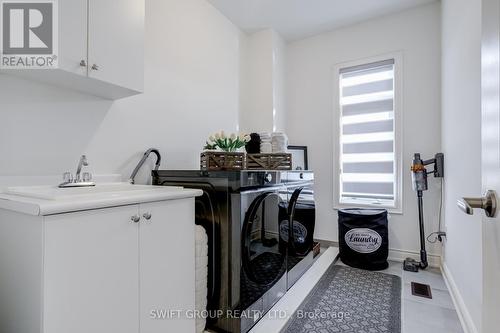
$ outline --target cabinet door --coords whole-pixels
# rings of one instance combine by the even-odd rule
[[[144,59],[144,0],[89,0],[89,76],[107,82],[123,87],[138,91],[143,91]]]
[[[195,320],[184,317],[185,312],[195,308],[195,234],[194,199],[185,199],[145,204],[139,205],[142,218],[139,231],[140,237],[140,320],[141,332],[153,333],[176,332],[195,333]],[[162,319],[162,311],[179,311],[180,318],[175,317]],[[150,219],[146,219],[150,215]]]
[[[87,76],[87,66],[82,66],[81,61],[87,62],[87,0],[64,0],[58,2],[59,48],[59,56],[58,58],[59,68],[83,76]]]
[[[44,333],[108,333],[112,332],[129,333],[137,333],[139,328],[138,301],[139,287],[138,266],[138,223],[131,222],[131,216],[138,214],[138,206],[127,206],[116,208],[88,211],[50,216],[45,218],[44,255]]]

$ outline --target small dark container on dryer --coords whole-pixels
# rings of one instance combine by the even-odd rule
[[[339,239],[339,249],[341,261],[347,265],[358,268],[370,270],[382,270],[388,268],[388,260],[387,262],[389,248],[388,235],[388,226],[387,211],[384,209],[342,209],[338,211]]]

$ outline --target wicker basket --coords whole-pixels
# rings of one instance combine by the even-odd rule
[[[246,154],[237,152],[210,152],[206,151],[201,153],[200,158],[200,166],[201,170],[208,171],[233,170],[241,170],[245,169],[246,163]]]
[[[260,154],[247,154],[247,159],[246,168],[250,170],[292,170],[292,155],[288,153],[262,153]]]

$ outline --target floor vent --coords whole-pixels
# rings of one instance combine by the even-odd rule
[[[416,296],[421,297],[432,299],[432,295],[431,288],[429,285],[415,282],[411,282],[412,295]]]

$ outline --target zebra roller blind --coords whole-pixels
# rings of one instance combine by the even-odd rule
[[[340,173],[339,177],[340,193],[339,199],[340,203],[372,205],[380,205],[386,207],[394,207],[396,202],[396,182],[397,178],[395,148],[395,105],[394,101],[395,93],[395,63],[393,58],[389,60],[341,69],[339,73],[340,102]]]

